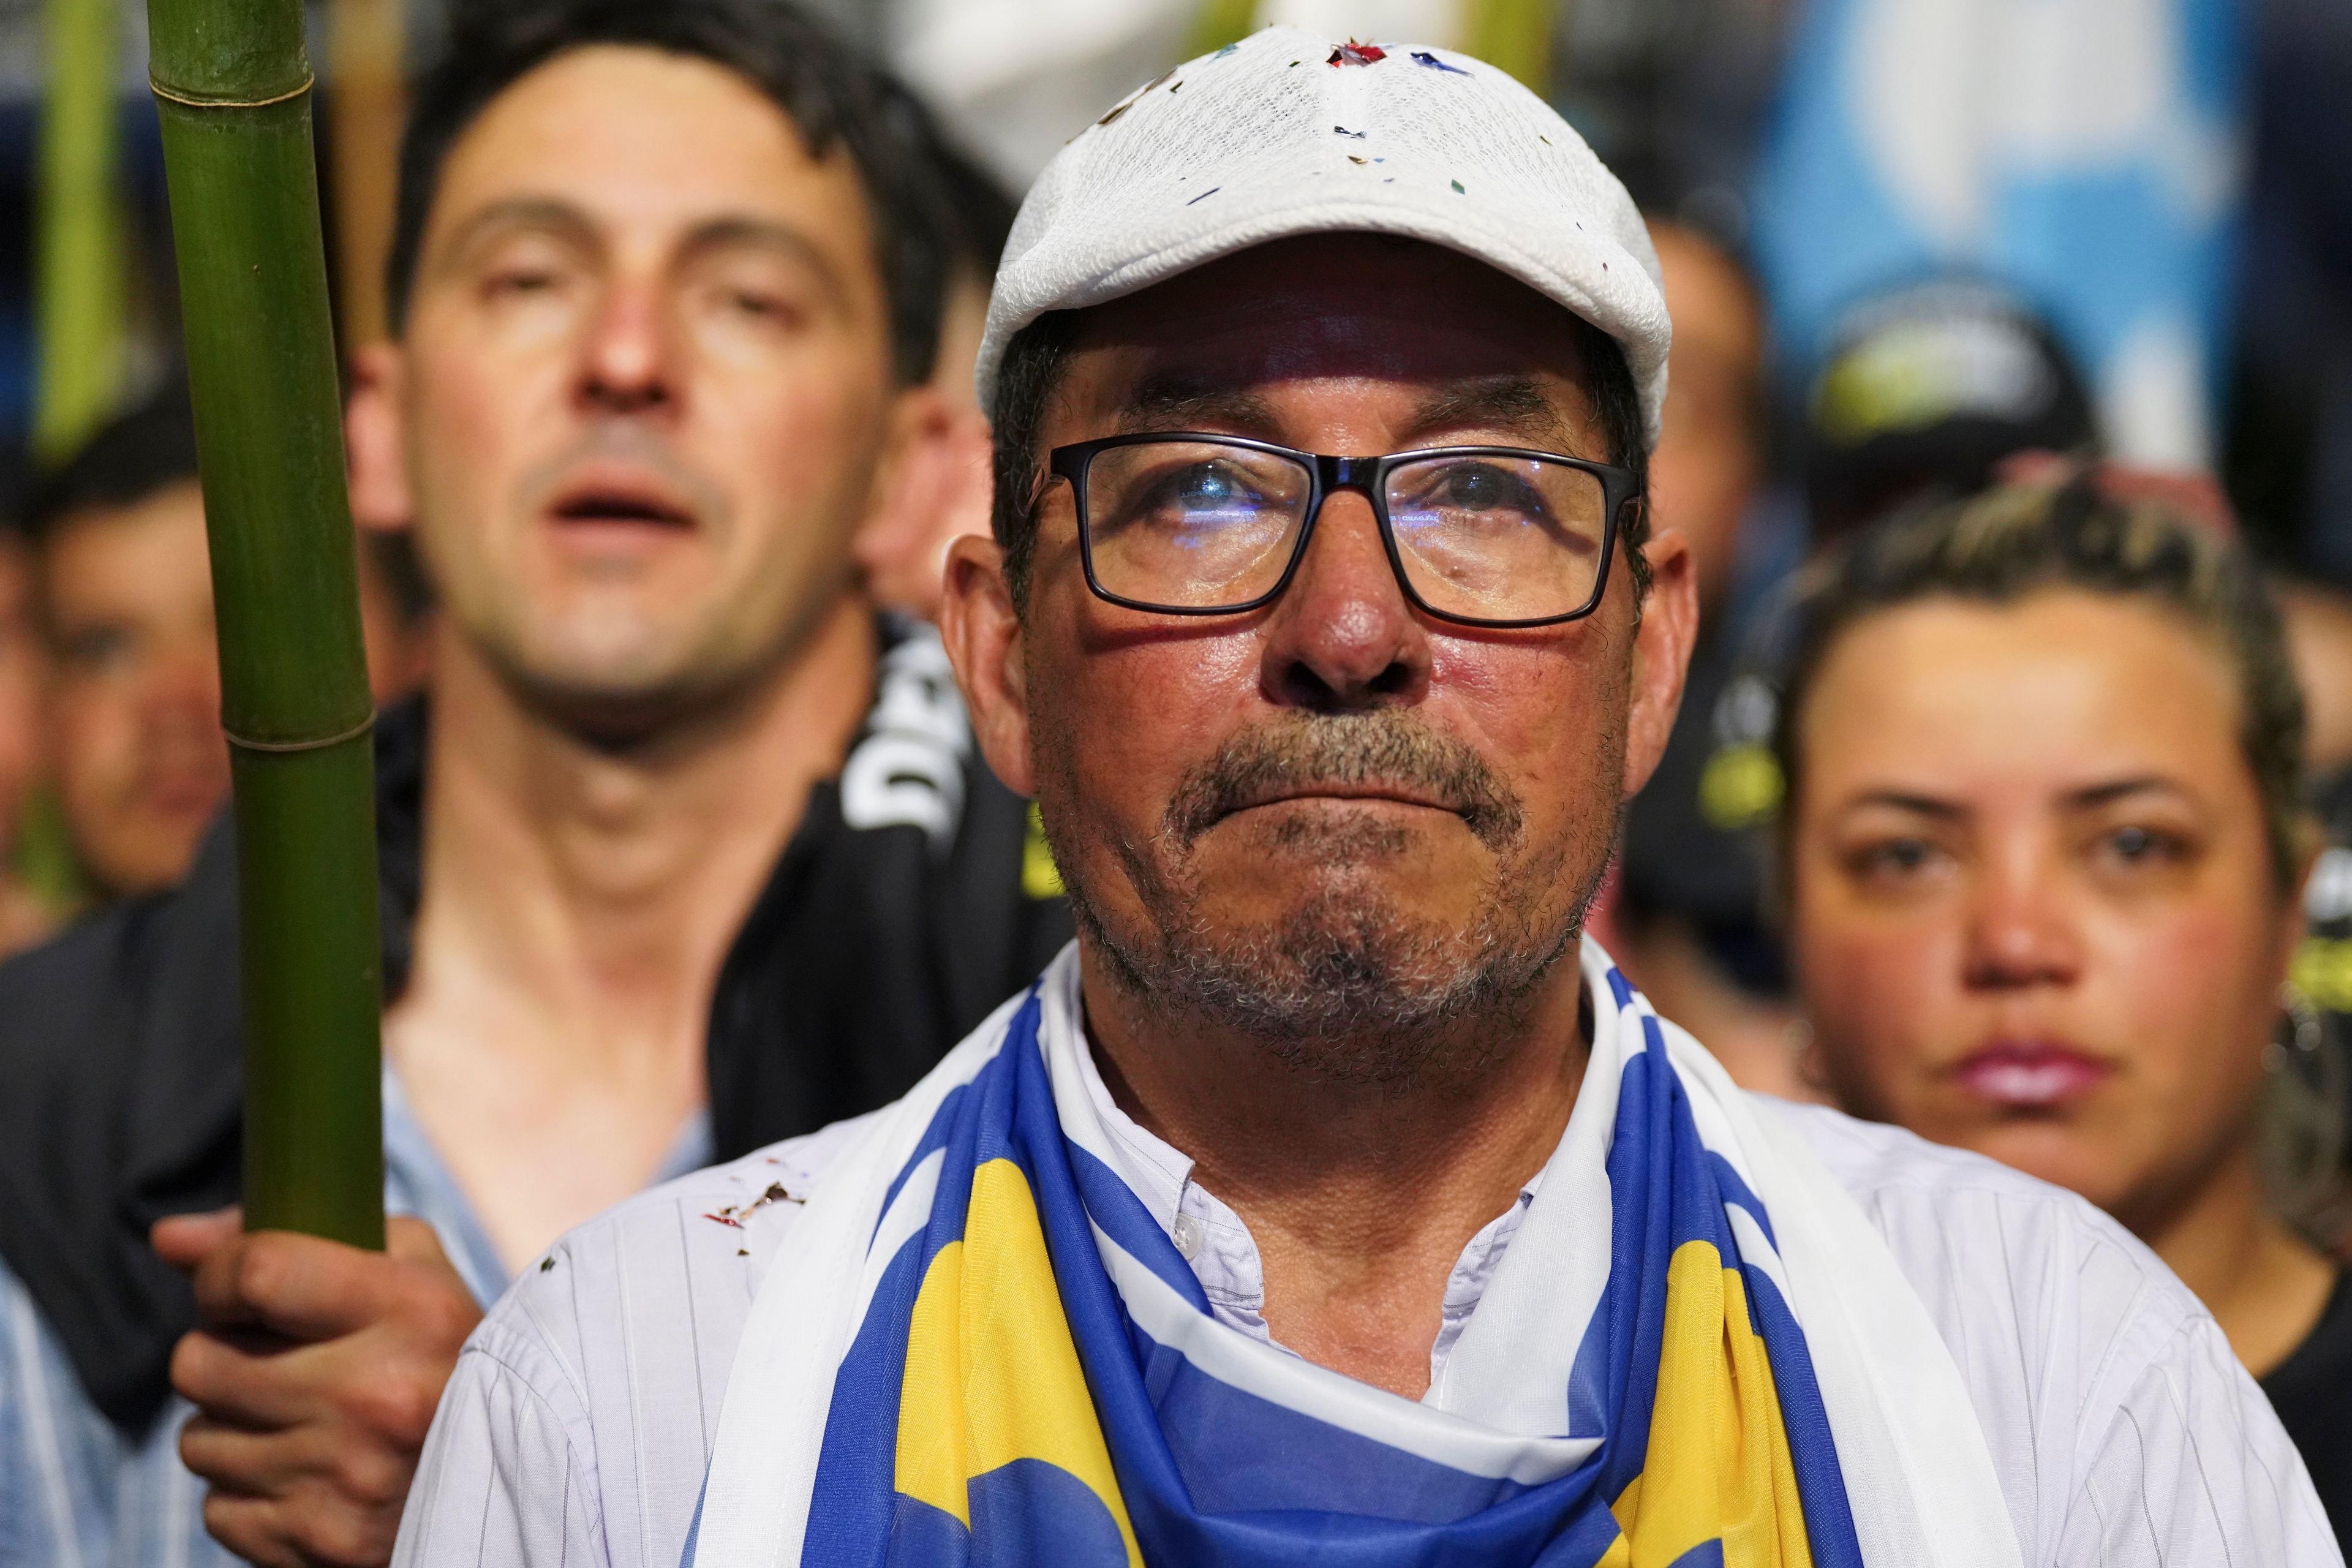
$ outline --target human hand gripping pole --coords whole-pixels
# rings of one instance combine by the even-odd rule
[[[383,1252],[285,1232],[243,1230],[236,1209],[169,1218],[155,1226],[154,1240],[164,1259],[189,1270],[205,1327],[180,1341],[171,1364],[173,1387],[199,1407],[179,1442],[183,1460],[210,1486],[204,1514],[206,1530],[238,1556],[269,1568],[373,1568],[390,1560],[406,1494],[442,1392],[481,1312],[427,1225],[411,1217],[391,1219]]]

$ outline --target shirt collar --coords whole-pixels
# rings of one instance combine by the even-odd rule
[[[1193,1271],[1219,1320],[1275,1343],[1263,1318],[1265,1289],[1262,1258],[1244,1220],[1192,1179],[1193,1160],[1136,1121],[1118,1105],[1099,1070],[1085,1019],[1075,947],[1046,975],[1046,1003],[1060,1027],[1049,1031],[1074,1043],[1067,1058],[1103,1135],[1107,1163],[1142,1204]],[[1469,1321],[1544,1179],[1543,1166],[1524,1184],[1512,1205],[1480,1229],[1465,1247],[1446,1281],[1440,1331],[1432,1349],[1432,1388],[1435,1388],[1447,1354]]]

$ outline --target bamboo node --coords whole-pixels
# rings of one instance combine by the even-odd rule
[[[289,90],[269,97],[253,100],[238,100],[189,97],[168,88],[150,75],[150,88],[154,96],[187,107],[202,109],[240,109],[266,107],[300,97],[311,91],[315,83],[315,73],[306,76],[302,82]]]
[[[246,751],[271,753],[290,753],[323,749],[345,742],[370,731],[376,721],[376,712],[372,708],[366,718],[357,724],[339,733],[320,738],[286,742],[266,742],[244,737],[225,729],[224,732],[230,744]]]

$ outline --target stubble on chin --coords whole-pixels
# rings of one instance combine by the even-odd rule
[[[1520,802],[1474,752],[1413,721],[1372,718],[1349,732],[1317,718],[1229,747],[1183,782],[1152,839],[1104,846],[1139,905],[1135,919],[1094,895],[1080,845],[1055,844],[1078,927],[1112,982],[1144,1004],[1255,1040],[1283,1064],[1329,1081],[1391,1088],[1475,1070],[1531,1009],[1539,985],[1573,946],[1605,871],[1615,832],[1615,800],[1562,840],[1530,845]],[[1333,873],[1270,921],[1223,921],[1193,849],[1239,789],[1259,787],[1288,768],[1334,777],[1398,777],[1452,798],[1488,856],[1483,888],[1470,919],[1441,921],[1408,907],[1387,884],[1381,868],[1417,850],[1414,830],[1368,813],[1286,818],[1268,826],[1268,850]],[[1049,839],[1061,814],[1046,813]]]

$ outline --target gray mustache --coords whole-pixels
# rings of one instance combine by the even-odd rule
[[[1525,819],[1521,803],[1475,750],[1394,710],[1362,714],[1292,717],[1244,730],[1229,738],[1212,757],[1187,772],[1166,812],[1167,830],[1187,847],[1224,816],[1266,798],[1338,784],[1356,788],[1392,786],[1429,796],[1459,814],[1480,841],[1497,850],[1518,837]]]

